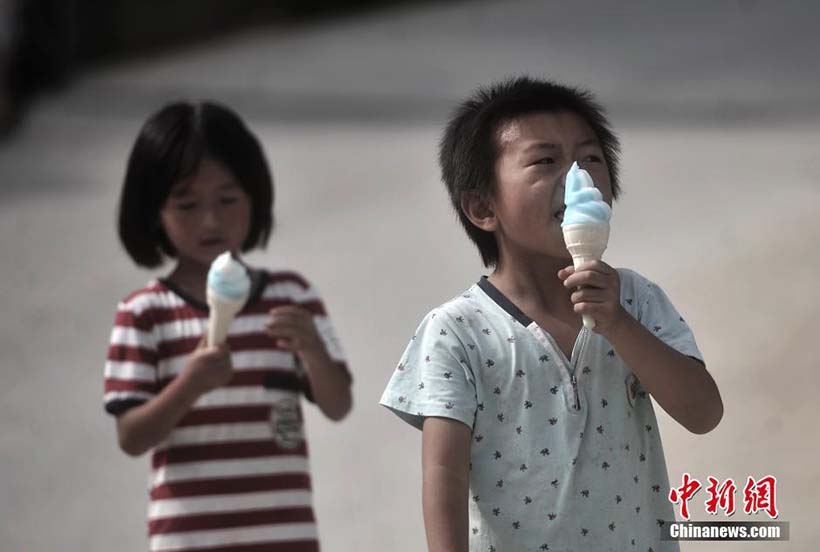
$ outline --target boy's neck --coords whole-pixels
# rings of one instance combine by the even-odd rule
[[[559,270],[571,265],[572,260],[548,257],[511,258],[503,255],[494,273],[489,278],[490,282],[527,314],[536,319],[543,314],[566,320],[573,320],[579,316],[574,313],[570,297],[571,291],[566,289],[558,276]]]

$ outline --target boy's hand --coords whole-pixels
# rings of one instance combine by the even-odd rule
[[[568,290],[572,290],[570,299],[573,304],[575,312],[582,315],[588,315],[595,319],[596,324],[594,330],[605,337],[614,331],[628,313],[620,306],[620,285],[618,272],[603,261],[595,260],[583,264],[576,270],[573,266],[569,266],[559,271],[558,276]]]
[[[266,325],[266,332],[275,340],[277,347],[299,354],[325,353],[324,345],[314,323],[312,313],[304,308],[294,305],[281,306],[270,310],[270,318]]]
[[[226,343],[213,347],[207,346],[207,338],[205,334],[198,344],[196,349],[192,352],[185,367],[183,375],[198,393],[202,394],[228,383],[233,378],[233,368],[229,349]]]

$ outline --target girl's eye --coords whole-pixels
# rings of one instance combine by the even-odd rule
[[[176,204],[176,208],[179,210],[184,211],[188,211],[192,210],[197,207],[195,202],[180,202]]]
[[[546,158],[539,159],[533,164],[547,165],[554,164],[555,162],[554,158],[550,157],[544,157]]]
[[[585,157],[584,157],[581,162],[584,163],[599,163],[603,160],[597,155],[589,155]]]
[[[239,200],[237,199],[239,198],[231,196],[227,196],[220,199],[220,203],[224,205],[230,205],[235,203]]]

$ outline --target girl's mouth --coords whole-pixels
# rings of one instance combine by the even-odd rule
[[[566,205],[562,205],[560,209],[555,212],[553,216],[556,219],[560,222],[563,222],[564,216],[564,214],[566,210]]]
[[[218,246],[223,244],[225,242],[220,238],[213,237],[215,238],[208,238],[200,240],[200,245],[204,247],[213,247]]]

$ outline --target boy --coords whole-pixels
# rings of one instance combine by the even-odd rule
[[[716,426],[722,415],[722,401],[689,329],[661,289],[634,272],[594,261],[574,270],[562,236],[565,175],[574,161],[587,171],[609,205],[618,194],[618,143],[601,108],[588,92],[522,76],[479,91],[461,105],[447,127],[440,148],[440,168],[454,208],[487,267],[496,269],[462,294],[427,314],[416,331],[380,402],[423,432],[423,509],[429,550],[436,552],[507,552],[555,550],[677,550],[677,542],[660,542],[660,524],[673,519],[664,456],[649,395],[690,432],[706,433]],[[581,326],[584,313],[596,319],[594,332]]]

